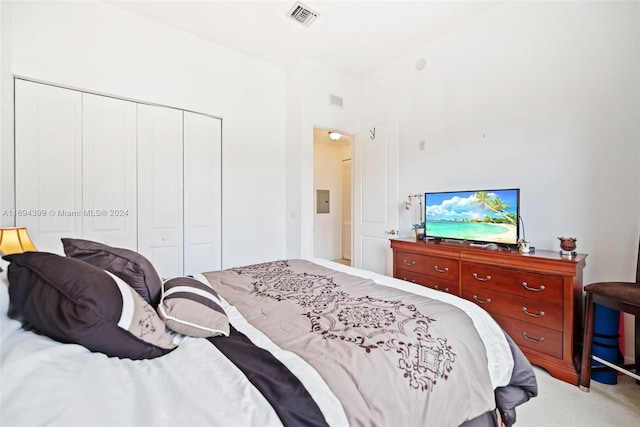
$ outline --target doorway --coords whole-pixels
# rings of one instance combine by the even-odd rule
[[[313,257],[331,260],[347,265],[351,265],[352,255],[352,189],[353,181],[351,164],[353,143],[353,137],[326,129],[314,128],[313,173],[314,202],[313,221]]]

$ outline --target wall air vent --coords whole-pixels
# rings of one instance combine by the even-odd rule
[[[287,15],[290,18],[308,27],[312,24],[319,15],[318,13],[312,10],[306,6],[299,2],[296,2],[290,10]]]
[[[329,94],[329,101],[330,105],[341,107],[343,107],[343,98],[339,96],[331,94]]]

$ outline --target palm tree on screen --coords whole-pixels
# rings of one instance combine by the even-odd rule
[[[482,209],[486,208],[496,213],[504,218],[515,226],[516,222],[513,214],[511,214],[506,210],[511,209],[511,206],[507,204],[501,199],[498,197],[491,197],[488,193],[484,192],[478,192],[474,194],[474,198],[476,199],[475,204],[479,204]]]

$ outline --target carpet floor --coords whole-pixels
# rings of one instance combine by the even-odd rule
[[[551,427],[596,426],[636,427],[640,425],[640,385],[636,384],[634,379],[625,375],[618,376],[618,385],[609,385],[591,381],[590,393],[580,391],[578,387],[553,378],[544,370],[534,366],[539,388],[539,395],[517,409],[516,427],[538,427],[547,426]]]

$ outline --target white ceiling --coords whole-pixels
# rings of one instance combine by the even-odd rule
[[[182,30],[216,43],[284,67],[290,61],[299,57],[307,58],[354,77],[363,77],[383,67],[387,64],[413,51],[455,27],[495,6],[499,1],[470,0],[370,1],[346,0],[339,1],[303,0],[303,4],[319,13],[319,17],[308,28],[286,16],[297,0],[277,1],[228,1],[206,0],[194,1],[174,0],[170,1],[109,1],[114,5],[131,12]]]

